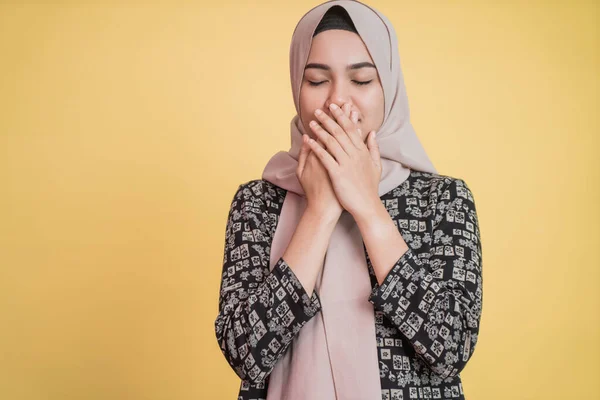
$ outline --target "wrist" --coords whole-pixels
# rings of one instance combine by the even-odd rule
[[[321,224],[330,225],[334,226],[340,218],[341,212],[337,210],[326,209],[321,207],[308,206],[304,212],[310,219],[316,223]]]
[[[352,213],[353,217],[358,225],[365,225],[376,220],[381,219],[385,217],[389,217],[388,211],[382,203],[381,199],[377,198],[377,201],[373,200],[370,206],[366,207],[360,211]]]

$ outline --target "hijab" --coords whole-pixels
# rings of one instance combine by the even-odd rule
[[[381,391],[375,327],[375,309],[368,300],[372,290],[363,241],[359,230],[351,214],[344,209],[334,229],[314,288],[321,302],[321,310],[302,327],[268,377],[268,400],[314,400],[318,399],[357,400],[381,399]],[[374,61],[384,93],[384,120],[376,134],[382,165],[382,172],[378,190],[379,197],[395,188],[407,179],[411,169],[437,173],[422,146],[410,122],[408,101],[402,73],[395,30],[388,19],[377,10],[358,1],[350,0],[331,0],[312,8],[300,19],[293,33],[290,49],[290,74],[293,98],[297,114],[291,121],[291,149],[274,154],[264,168],[261,178],[287,190],[270,250],[270,269],[272,270],[284,253],[307,205],[305,193],[296,175],[304,128],[300,119],[299,99],[304,70],[310,52],[313,35],[326,12],[333,6],[340,6],[345,9]]]

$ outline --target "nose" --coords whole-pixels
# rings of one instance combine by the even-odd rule
[[[347,93],[347,89],[344,83],[339,82],[331,85],[331,91],[325,103],[326,110],[329,110],[329,106],[333,103],[341,107],[346,103],[348,103],[351,105],[351,109],[353,109],[353,105],[350,98]]]

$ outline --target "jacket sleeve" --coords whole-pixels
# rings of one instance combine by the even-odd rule
[[[465,181],[456,178],[446,188],[438,201],[433,226],[429,256],[422,259],[410,248],[397,261],[380,286],[376,284],[368,300],[389,319],[411,343],[417,354],[431,370],[443,378],[450,378],[459,374],[473,353],[477,341],[482,307],[482,253],[478,220],[473,196]]]
[[[271,225],[266,207],[268,202],[262,193],[264,182],[257,180],[239,186],[230,206],[225,233],[225,244],[219,298],[219,311],[214,324],[218,344],[227,361],[239,377],[250,384],[262,384],[302,327],[322,308],[316,290],[310,298],[300,282],[287,263],[281,257],[271,272],[269,267],[271,238]]]

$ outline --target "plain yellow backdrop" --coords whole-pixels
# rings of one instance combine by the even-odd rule
[[[238,184],[259,178],[265,164],[276,151],[289,149],[289,123],[295,113],[289,82],[288,51],[293,29],[301,16],[320,1],[112,2],[107,1],[34,3],[4,2],[0,9],[0,397],[7,400],[162,400],[235,399],[240,381],[219,351],[214,332],[228,208]],[[367,2],[390,18],[396,29],[413,124],[422,144],[440,173],[464,179],[475,194],[483,245],[484,304],[479,340],[474,355],[461,375],[467,400],[534,399],[598,399],[600,390],[599,227],[600,223],[598,2],[387,1]]]

